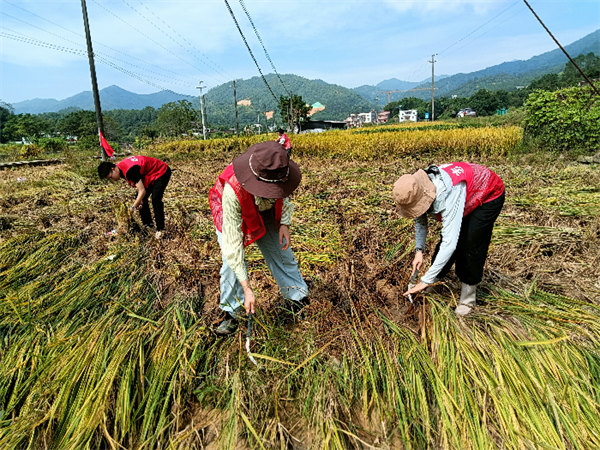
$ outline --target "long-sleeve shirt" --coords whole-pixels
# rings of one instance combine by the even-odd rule
[[[247,270],[244,258],[243,233],[241,226],[242,220],[241,206],[239,200],[232,187],[227,183],[225,183],[222,199],[223,217],[221,249],[225,260],[240,282],[247,280],[248,276]],[[289,198],[284,198],[282,208],[281,225],[289,225],[294,208],[294,206],[289,200]],[[260,212],[274,207],[275,199],[267,199],[255,196],[255,201]]]
[[[435,259],[425,275],[421,277],[421,281],[428,284],[435,282],[436,277],[449,260],[456,249],[460,233],[466,198],[467,185],[464,181],[453,186],[449,175],[442,170],[439,175],[428,174],[436,189],[436,197],[428,212],[419,217],[415,218],[416,248],[424,248],[428,231],[428,213],[440,214],[442,222],[441,245]]]

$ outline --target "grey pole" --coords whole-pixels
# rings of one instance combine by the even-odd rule
[[[205,116],[204,111],[204,98],[202,94],[202,89],[203,89],[202,85],[202,81],[199,81],[199,85],[197,87],[200,91],[201,111],[202,127],[203,135],[203,139],[206,140]]]
[[[92,89],[96,115],[97,126],[100,133],[104,134],[103,120],[101,111],[101,107],[95,69],[93,50],[90,32],[86,5],[85,0],[81,1],[87,46],[87,50],[91,75]],[[106,162],[107,155],[104,149],[100,143],[100,135],[99,137],[99,141],[101,153],[101,160]]]
[[[235,128],[236,136],[240,137],[239,136],[239,126],[238,115],[237,102],[236,87],[236,83],[234,79],[233,81],[233,88],[234,98],[235,118]]]
[[[432,87],[431,88],[431,121],[434,121],[435,119],[434,104],[435,106],[434,99],[434,88],[435,90],[434,83],[434,65],[436,61],[434,58],[437,54],[433,54],[432,57],[431,61],[429,61],[432,65],[432,78],[431,83]]]

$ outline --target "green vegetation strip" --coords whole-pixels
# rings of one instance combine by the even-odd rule
[[[75,257],[79,248],[89,245],[84,234],[20,234],[0,244],[0,448],[199,448],[213,441],[223,448],[276,448],[298,439],[327,448],[345,448],[384,444],[393,448],[600,448],[600,307],[532,289],[522,297],[496,288],[483,296],[483,306],[467,320],[457,319],[444,298],[428,297],[423,308],[423,322],[416,334],[380,312],[377,320],[366,321],[354,311],[346,315],[346,338],[322,340],[316,330],[294,328],[272,315],[258,315],[253,352],[263,356],[259,370],[248,362],[238,337],[216,340],[200,314],[201,298],[176,298],[163,308],[158,308],[158,291],[145,276],[147,256],[143,246],[114,245],[111,256],[84,263]],[[211,423],[219,432],[209,440]]]
[[[406,132],[424,130],[447,130],[452,129],[475,128],[480,128],[490,126],[490,124],[469,122],[471,123],[455,123],[451,124],[447,123],[405,127],[399,126],[378,127],[357,129],[350,132],[353,134],[362,134],[385,133]]]

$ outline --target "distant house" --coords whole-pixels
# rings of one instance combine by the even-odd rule
[[[358,115],[361,119],[363,124],[364,123],[372,123],[376,121],[377,117],[375,110],[371,110],[370,112],[364,113],[359,113]]]
[[[364,113],[352,114],[344,120],[348,128],[356,127],[360,127],[366,123],[377,123],[377,118],[378,116],[374,110],[369,111],[371,112]]]
[[[377,123],[383,124],[381,123],[387,123],[389,119],[390,115],[390,111],[382,111],[377,114]]]
[[[351,128],[358,127],[362,126],[362,124],[358,115],[359,114],[350,114],[344,121],[345,123],[347,128]]]
[[[417,122],[418,118],[418,115],[417,110],[411,109],[413,110],[400,110],[399,113],[399,122],[404,122],[408,121]]]
[[[237,102],[238,107],[239,106],[251,106],[252,104],[251,100],[249,99],[244,99]]]
[[[302,130],[319,130],[338,129],[342,129],[346,127],[346,121],[318,120],[310,120],[306,122],[303,122],[302,126]]]

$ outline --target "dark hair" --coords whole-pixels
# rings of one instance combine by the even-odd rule
[[[101,179],[105,179],[110,173],[115,166],[115,164],[111,162],[106,161],[102,161],[98,167],[98,174]]]
[[[277,131],[279,132],[277,133],[284,133],[284,130],[281,128],[280,127]]]

